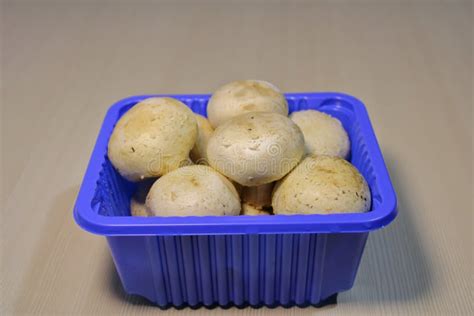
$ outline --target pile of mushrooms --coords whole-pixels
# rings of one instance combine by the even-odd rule
[[[356,168],[347,161],[350,149],[350,141],[347,133],[339,120],[325,113],[314,110],[298,111],[288,116],[288,104],[282,93],[273,84],[258,80],[244,80],[229,83],[216,90],[208,102],[207,118],[192,112],[184,103],[172,98],[160,97],[148,98],[136,104],[119,119],[109,140],[108,157],[115,168],[125,179],[137,183],[137,190],[131,199],[130,206],[132,216],[207,216],[293,214],[323,214],[365,212],[370,209],[371,200],[370,191],[366,181]]]

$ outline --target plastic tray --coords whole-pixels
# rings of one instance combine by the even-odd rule
[[[308,109],[316,109],[337,117],[343,124],[351,139],[351,161],[367,179],[372,195],[372,208],[370,212],[357,214],[312,215],[169,217],[130,217],[129,202],[136,185],[125,180],[115,170],[106,156],[108,140],[115,124],[121,116],[136,103],[153,95],[134,96],[117,102],[107,112],[94,149],[74,209],[74,218],[81,227],[90,232],[106,236],[125,292],[142,296],[162,307],[205,306],[268,306],[317,305],[333,301],[338,292],[351,289],[369,232],[388,225],[396,217],[396,197],[364,105],[356,98],[340,93],[291,93],[286,95],[291,112]],[[209,95],[166,95],[179,99],[197,113],[205,115]]]

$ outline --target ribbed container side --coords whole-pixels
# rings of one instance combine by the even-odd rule
[[[146,236],[126,237],[116,236],[107,238],[109,243],[117,270],[125,290],[129,293],[143,296],[162,307],[175,306],[239,306],[316,305],[331,296],[352,286],[366,241],[368,233],[336,233],[330,234],[223,235],[185,236]]]

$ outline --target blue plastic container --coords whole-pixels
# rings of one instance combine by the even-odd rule
[[[117,102],[108,111],[101,129],[74,208],[74,218],[82,228],[90,232],[106,236],[119,275],[126,293],[142,296],[162,307],[235,306],[297,306],[317,305],[334,300],[337,294],[352,287],[369,232],[388,225],[396,217],[396,197],[364,105],[354,97],[338,93],[286,93],[290,112],[308,109],[316,109],[337,117],[343,124],[351,139],[351,160],[368,182],[372,195],[372,208],[370,212],[355,214],[311,215],[170,217],[130,217],[129,203],[136,186],[122,178],[115,170],[106,156],[108,140],[115,124],[121,116],[136,103],[153,95],[135,96]],[[209,95],[170,95],[185,103],[195,112],[205,115]]]

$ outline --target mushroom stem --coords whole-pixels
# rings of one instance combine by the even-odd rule
[[[243,186],[242,193],[242,200],[243,202],[254,206],[258,208],[271,207],[272,191],[274,186],[274,182],[252,187]]]

